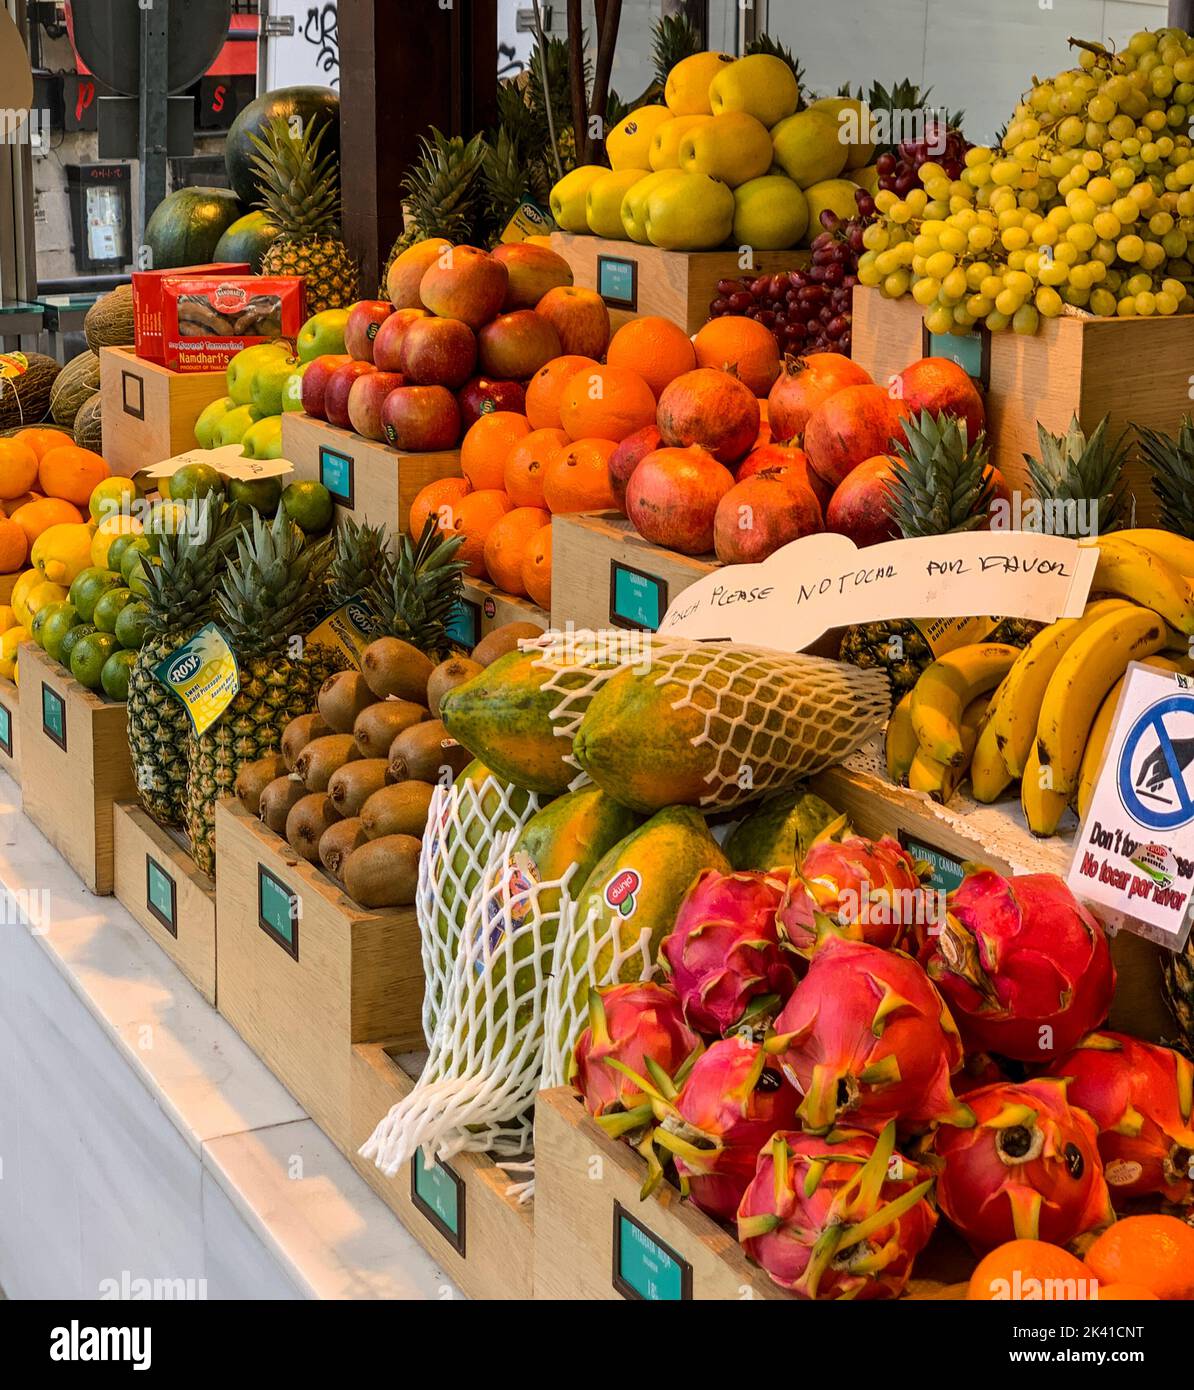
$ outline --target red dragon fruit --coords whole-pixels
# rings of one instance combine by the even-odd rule
[[[590,1024],[577,1041],[573,1056],[572,1083],[583,1099],[587,1110],[615,1137],[653,1121],[652,1100],[638,1085],[638,1078],[656,1075],[671,1077],[681,1074],[684,1064],[701,1049],[701,1041],[684,1023],[680,1001],[674,990],[647,982],[624,984],[589,993]]]
[[[1194,1101],[1194,1063],[1174,1051],[1112,1031],[1089,1034],[1070,1055],[1056,1060],[1050,1068],[1051,1075],[1068,1078],[1067,1100],[1088,1113],[1098,1127],[1098,1145],[1113,1203],[1119,1208],[1135,1197],[1157,1193],[1173,1204],[1194,1204],[1194,1129],[1191,1124]]]
[[[1043,1063],[1070,1050],[1105,1019],[1115,987],[1115,973],[1103,928],[1055,874],[1032,874],[1006,878],[987,868],[972,869],[949,898],[949,911],[928,963],[929,973],[953,1010],[968,1050],[985,1050],[1021,1061]]]
[[[936,1194],[939,1208],[977,1251],[985,1251],[1012,1239],[1038,1239],[1061,1245],[1114,1219],[1098,1147],[1096,1127],[1088,1114],[1067,1101],[1065,1080],[1039,1077],[1021,1084],[995,1084],[966,1094],[976,1122],[967,1129],[943,1123],[934,1136],[934,1149],[941,1162]]]
[[[931,870],[927,864],[916,859],[889,835],[875,841],[852,835],[840,836],[840,821],[817,838],[798,864],[779,912],[780,930],[792,947],[802,955],[810,956],[820,935],[827,930],[880,947],[901,947],[915,951],[932,915],[932,897],[922,885]]]
[[[805,978],[799,983],[777,1021],[767,1049],[778,1054],[783,1071],[803,1095],[799,1113],[803,1126],[812,1132],[825,1132],[840,1121],[877,1132],[893,1119],[913,1130],[949,1116],[963,1123],[966,1112],[953,1095],[949,1076],[962,1065],[962,1045],[948,1009],[922,968],[907,954],[830,936],[821,941]]]
[[[682,1001],[687,1024],[702,1034],[722,1036],[749,1019],[774,1015],[791,994],[796,982],[789,955],[780,947],[775,916],[786,886],[781,876],[758,872],[721,873],[706,868],[698,876],[679,907],[673,931],[661,942],[660,959]]]
[[[712,1217],[733,1222],[741,1199],[755,1172],[759,1151],[777,1131],[795,1127],[799,1097],[761,1045],[740,1035],[715,1042],[698,1057],[655,1133],[655,1142],[672,1152],[683,1189],[695,1204]]]
[[[929,1170],[895,1152],[895,1125],[889,1123],[879,1137],[845,1128],[826,1138],[799,1132],[779,1133],[759,1155],[757,1170],[738,1208],[738,1237],[749,1257],[766,1270],[774,1282],[806,1300],[897,1298],[906,1286],[915,1259],[929,1240],[938,1216],[927,1198],[933,1181]]]

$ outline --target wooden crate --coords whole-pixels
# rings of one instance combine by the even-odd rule
[[[1112,436],[1134,423],[1173,433],[1191,408],[1190,381],[1194,352],[1194,315],[1124,319],[1066,315],[1044,321],[1035,336],[984,332],[956,341],[947,336],[935,339],[931,350],[939,355],[955,349],[967,355],[964,365],[984,381],[993,461],[1012,489],[1031,495],[1023,454],[1038,452],[1037,421],[1055,433],[1065,432],[1074,414],[1089,433],[1106,414]],[[877,289],[858,287],[853,294],[853,357],[881,384],[929,351],[921,308],[910,298],[886,300]],[[1126,471],[1137,502],[1138,525],[1153,525],[1156,512],[1145,465],[1133,456]]]
[[[337,503],[337,515],[350,514],[356,519],[406,530],[411,502],[425,485],[441,478],[460,475],[460,450],[454,449],[427,453],[405,453],[297,411],[283,414],[282,437],[283,456],[293,464],[295,479],[319,481],[328,487]]]
[[[415,908],[368,910],[356,906],[321,870],[302,859],[234,799],[220,800],[216,811],[218,953],[215,991],[219,1010],[332,1139],[344,1150],[350,1125],[350,1074],[353,1044],[392,1038],[409,1047],[421,1044],[423,976]]]
[[[160,827],[136,802],[118,802],[114,808],[113,825],[115,860],[114,895],[211,1005],[216,1003],[216,898],[214,881],[196,867],[183,840]]]
[[[113,473],[127,476],[195,446],[194,425],[200,413],[213,401],[227,395],[226,371],[181,373],[137,357],[130,347],[105,347],[100,350],[100,364],[104,455]]]
[[[19,656],[21,684],[20,729],[23,810],[60,853],[94,894],[111,895],[114,886],[113,809],[115,802],[136,796],[128,744],[125,703],[112,702],[82,686],[31,641],[22,645]]]
[[[621,1297],[673,1301],[681,1298],[697,1300],[787,1299],[791,1297],[748,1260],[734,1236],[664,1183],[643,1202],[639,1194],[646,1172],[646,1162],[629,1145],[609,1138],[589,1116],[569,1087],[541,1091],[536,1098],[534,1296],[536,1300],[609,1300]],[[905,1296],[916,1299],[963,1299],[973,1260],[949,1232],[940,1230],[918,1262],[918,1271]]]
[[[485,636],[496,628],[512,623],[531,623],[546,631],[551,624],[551,615],[528,599],[507,594],[485,581],[465,578],[460,610],[451,627],[451,633],[462,645],[471,649]]]
[[[20,783],[20,741],[19,688],[11,681],[0,677],[0,769],[8,774],[15,782]]]
[[[519,1203],[510,1191],[513,1179],[486,1154],[464,1153],[426,1172],[421,1154],[392,1179],[357,1152],[392,1106],[411,1091],[415,1079],[403,1066],[417,1067],[422,1057],[403,1055],[399,1043],[358,1044],[352,1050],[352,1130],[347,1155],[353,1165],[462,1291],[472,1299],[529,1300],[532,1296],[533,1224],[531,1203]]]
[[[576,285],[600,291],[610,309],[615,330],[630,318],[647,315],[661,316],[681,326],[691,336],[708,320],[710,303],[717,297],[716,285],[719,280],[784,271],[810,264],[812,254],[807,250],[753,252],[753,264],[743,267],[739,250],[687,252],[671,251],[633,242],[556,232],[551,235],[551,247],[569,262]]]

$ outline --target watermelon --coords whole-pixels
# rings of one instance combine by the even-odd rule
[[[146,227],[145,240],[152,258],[149,268],[161,270],[211,263],[215,260],[215,248],[225,230],[244,214],[236,195],[231,190],[211,187],[183,187],[169,194],[155,209]]]
[[[308,121],[331,124],[332,128],[324,140],[321,153],[334,152],[338,166],[340,147],[339,95],[332,89],[314,86],[294,86],[265,93],[251,102],[238,113],[227,135],[225,147],[225,159],[229,182],[239,198],[248,205],[256,205],[261,197],[250,160],[257,151],[249,137],[254,134],[260,137],[267,122],[277,116],[289,118],[298,115],[305,129]]]
[[[260,274],[262,256],[279,234],[279,227],[269,220],[267,213],[255,211],[240,218],[226,229],[216,246],[213,257],[214,261],[231,263],[248,262],[254,274]]]

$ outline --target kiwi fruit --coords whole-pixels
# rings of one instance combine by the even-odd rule
[[[242,765],[234,784],[235,793],[250,814],[258,815],[261,794],[270,783],[287,773],[286,762],[280,753],[275,753]]]
[[[286,820],[285,837],[293,850],[311,863],[319,862],[319,843],[326,830],[339,819],[335,810],[325,793],[317,792],[302,796],[291,808]]]
[[[359,818],[352,817],[333,822],[324,832],[318,844],[319,859],[325,871],[337,880],[341,880],[345,860],[358,846],[368,843]]]
[[[337,769],[328,782],[327,793],[339,814],[346,817],[356,817],[366,799],[387,784],[388,764],[384,758],[354,760]]]
[[[441,769],[446,766],[452,769],[452,780],[472,761],[472,756],[465,747],[452,738],[441,721],[431,720],[413,726],[400,732],[392,742],[388,751],[390,780],[400,782],[408,779],[431,783],[441,780]]]
[[[281,744],[282,752],[287,770],[294,771],[298,757],[308,743],[315,739],[333,733],[332,728],[317,711],[296,717],[287,726],[283,734]]]
[[[424,706],[402,699],[374,702],[359,714],[353,727],[353,733],[360,756],[368,759],[386,757],[394,738],[402,731],[426,719],[429,713]]]
[[[543,629],[532,623],[514,622],[495,628],[478,643],[472,652],[472,660],[481,666],[486,667],[507,653],[517,650],[520,639],[539,638],[544,635]]]
[[[331,775],[347,762],[360,758],[361,754],[352,735],[345,733],[324,735],[308,743],[299,756],[294,770],[302,778],[309,792],[321,792],[326,791]]]
[[[441,663],[433,671],[428,683],[427,695],[429,709],[433,717],[438,718],[440,699],[449,691],[481,674],[484,668],[477,662],[468,657],[454,656]]]
[[[428,681],[434,669],[434,663],[413,645],[393,637],[382,637],[369,644],[361,654],[361,671],[370,688],[380,700],[392,696],[422,704],[426,703]]]
[[[351,734],[356,717],[362,710],[376,701],[376,697],[367,684],[359,671],[340,671],[327,678],[319,690],[317,700],[319,712],[332,731],[343,734]]]
[[[307,795],[307,790],[302,782],[296,778],[286,775],[277,778],[264,788],[259,797],[259,816],[268,829],[279,835],[284,835],[289,812],[296,802]]]
[[[351,851],[343,865],[343,881],[347,894],[362,907],[375,908],[409,905],[415,901],[418,879],[418,864],[421,845],[419,839],[406,834],[392,834],[368,842]]]
[[[360,817],[364,831],[371,840],[397,834],[421,836],[425,827],[434,788],[426,782],[406,781],[400,784],[385,786],[371,795],[361,808]]]

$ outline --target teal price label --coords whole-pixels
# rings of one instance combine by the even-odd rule
[[[662,621],[668,607],[668,585],[661,578],[624,565],[617,561],[611,561],[609,617],[614,626],[632,629],[655,631]]]
[[[943,357],[955,362],[972,378],[985,386],[989,385],[990,365],[990,334],[988,330],[980,327],[963,334],[932,334],[925,325],[922,342],[924,356]]]
[[[64,751],[67,751],[67,739],[65,703],[60,694],[50,686],[43,682],[42,687],[42,718],[43,732]]]
[[[4,704],[0,702],[0,752],[11,758],[13,753],[11,712]]]
[[[950,893],[961,884],[964,876],[963,861],[903,831],[899,831],[899,840],[904,849],[915,858],[925,860],[932,868],[932,886]]]
[[[597,259],[597,290],[608,306],[633,311],[637,310],[638,264],[633,260],[628,258],[599,255]]]
[[[335,501],[351,509],[354,504],[354,461],[351,456],[321,444],[319,451],[319,470],[320,480],[332,496]]]
[[[164,926],[172,936],[177,937],[177,897],[175,880],[153,857],[147,854],[146,859],[146,905],[150,914]]]
[[[470,652],[481,639],[481,611],[479,605],[466,599],[460,599],[447,625],[447,632],[450,639]]]
[[[449,1167],[437,1161],[430,1169],[426,1167],[422,1154],[418,1153],[411,1159],[411,1199],[413,1204],[463,1258],[465,1251],[465,1230],[466,1190],[462,1179]]]
[[[299,955],[299,920],[301,913],[301,899],[263,865],[258,864],[258,895],[259,925],[266,934],[275,940],[298,961]]]
[[[614,1252],[613,1285],[627,1299],[650,1301],[686,1301],[692,1299],[692,1267],[673,1250],[657,1239],[652,1232],[615,1201],[613,1205],[614,1227]]]

